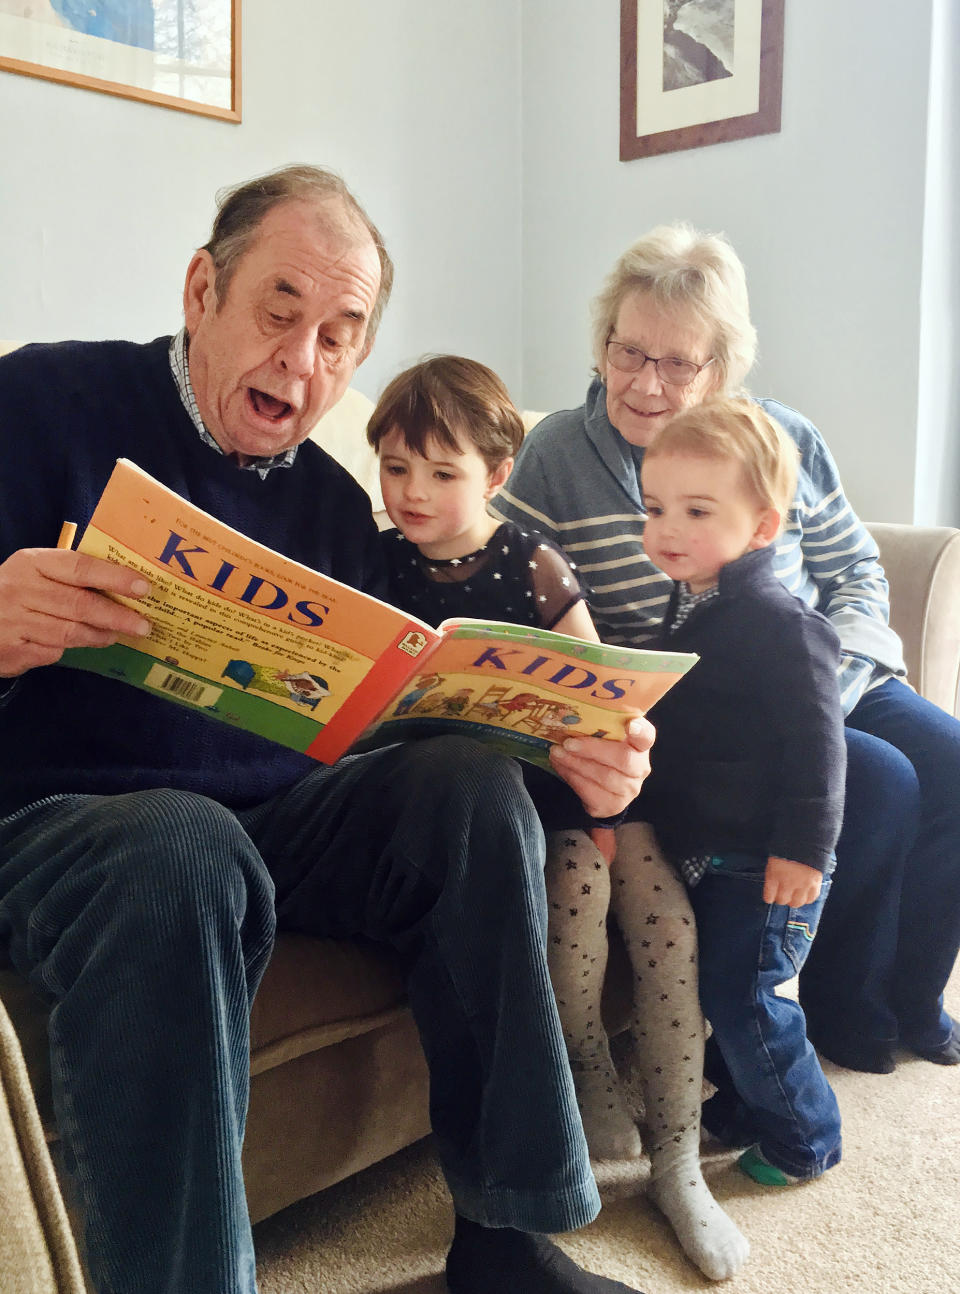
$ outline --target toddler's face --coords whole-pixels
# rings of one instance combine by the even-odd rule
[[[776,535],[780,517],[774,509],[762,505],[746,483],[742,466],[733,460],[676,453],[645,459],[642,469],[642,486],[647,515],[644,537],[645,549],[652,562],[673,579],[685,581],[696,594],[717,584],[720,568],[751,550],[768,545]]]
[[[380,477],[386,511],[393,523],[427,558],[446,559],[464,556],[482,546],[498,526],[486,511],[487,502],[506,479],[513,461],[509,459],[491,474],[482,456],[465,436],[457,439],[460,452],[454,452],[431,437],[426,440],[426,456],[421,455],[408,447],[400,431],[394,428],[383,437],[379,445]]]

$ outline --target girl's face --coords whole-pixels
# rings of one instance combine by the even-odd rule
[[[645,458],[642,468],[642,490],[647,513],[643,543],[650,560],[672,579],[685,581],[693,593],[703,592],[717,583],[721,568],[750,550],[766,546],[776,537],[780,519],[778,511],[761,503],[747,485],[741,464],[733,460],[691,455],[677,451]]]
[[[458,437],[459,452],[452,451],[430,436],[426,441],[426,457],[408,448],[400,430],[394,427],[382,439],[379,446],[380,478],[385,506],[391,521],[427,558],[447,559],[465,556],[483,546],[500,524],[487,513],[487,503],[506,481],[513,464],[512,458],[507,459],[491,473],[480,454],[466,436]]]

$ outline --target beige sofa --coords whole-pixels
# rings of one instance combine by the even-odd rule
[[[358,942],[339,943],[283,934],[279,941],[253,1008],[250,1103],[244,1161],[250,1211],[255,1222],[387,1156],[428,1132],[427,1073],[396,965],[389,954]],[[44,1140],[55,1140],[50,1110],[44,1007],[10,970],[0,970],[0,1263],[3,1294],[39,1294],[80,1289],[76,1255]],[[957,714],[960,658],[960,530],[877,524],[872,527],[890,578],[894,623],[904,640],[911,677],[920,692]],[[314,433],[336,456],[345,458],[363,483],[375,488],[361,434],[370,403],[353,393]],[[623,1019],[627,978],[621,961],[613,960],[607,1007],[611,1019]]]

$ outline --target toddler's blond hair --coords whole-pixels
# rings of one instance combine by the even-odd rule
[[[684,453],[702,457],[738,461],[742,465],[747,483],[763,507],[773,507],[785,518],[795,495],[800,451],[783,429],[757,402],[744,398],[714,398],[678,412],[655,436],[645,451],[644,461],[674,453]]]

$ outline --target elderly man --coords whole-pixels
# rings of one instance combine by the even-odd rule
[[[148,628],[142,617],[105,594],[143,595],[143,580],[130,570],[50,546],[64,516],[85,524],[116,457],[124,455],[220,519],[296,559],[376,595],[383,589],[375,528],[361,488],[307,437],[369,352],[393,273],[379,233],[336,175],[294,166],[239,186],[222,201],[210,242],[193,257],[185,277],[185,330],[142,346],[118,342],[27,347],[0,362],[6,463],[0,508],[0,723],[0,948],[52,1003],[50,1037],[56,1116],[84,1217],[88,1264],[100,1294],[252,1294],[255,1263],[239,1165],[248,1087],[248,1013],[278,926],[338,938],[362,933],[403,949],[409,966],[409,992],[431,1070],[434,1127],[458,1219],[446,1272],[451,1291],[523,1290],[527,1294],[627,1289],[582,1271],[540,1233],[582,1226],[599,1209],[545,965],[541,831],[514,765],[460,738],[443,738],[346,758],[333,769],[105,678],[57,666],[65,647],[105,645]],[[584,737],[555,750],[555,766],[595,815],[615,814],[635,796],[648,769],[649,724],[619,744]]]

